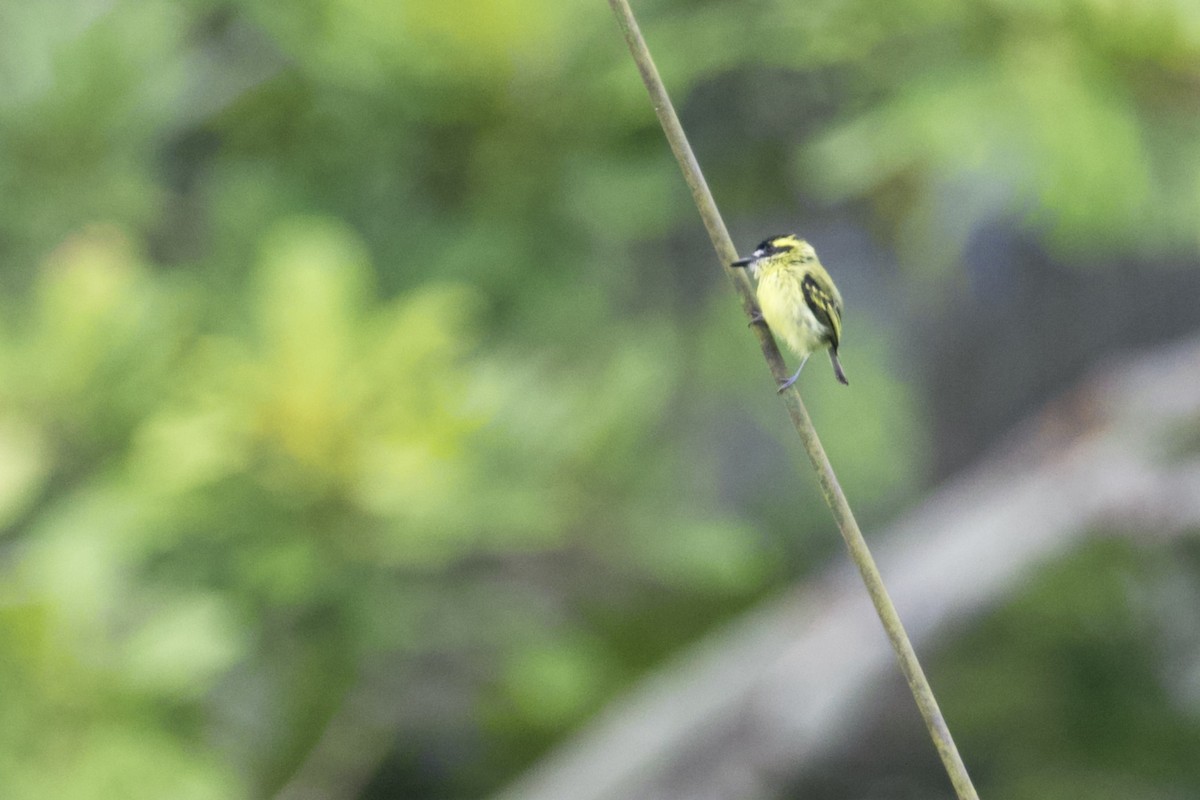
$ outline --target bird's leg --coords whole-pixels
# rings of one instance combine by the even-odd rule
[[[804,366],[808,359],[808,356],[806,355],[793,375],[779,386],[778,393],[782,393],[787,389],[793,385],[798,378]]]
[[[747,326],[765,322],[762,312],[756,308],[751,312],[750,321]]]

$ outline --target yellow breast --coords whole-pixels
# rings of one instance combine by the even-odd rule
[[[802,358],[825,344],[827,333],[808,307],[802,289],[803,272],[798,268],[782,267],[766,270],[760,277],[756,294],[763,317],[775,336],[781,339]]]

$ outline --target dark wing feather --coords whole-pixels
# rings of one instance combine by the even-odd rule
[[[807,275],[802,282],[802,290],[806,304],[820,323],[827,328],[831,348],[836,351],[839,345],[841,334],[841,309],[831,293],[820,284],[812,275]]]

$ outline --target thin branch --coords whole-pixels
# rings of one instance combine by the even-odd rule
[[[979,799],[929,684],[800,396],[797,383],[784,394],[785,405],[816,472],[822,492],[869,593],[939,755],[960,800]],[[666,137],[683,173],[724,270],[740,296],[743,308],[749,317],[756,305],[753,291],[747,276],[729,266],[737,254],[631,10],[626,0],[609,0],[645,84]],[[788,377],[782,357],[769,331],[762,325],[752,325],[773,376],[778,381]]]

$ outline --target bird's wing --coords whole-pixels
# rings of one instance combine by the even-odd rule
[[[837,350],[841,336],[841,307],[830,291],[819,283],[812,275],[805,277],[802,283],[802,289],[805,301],[807,305],[819,322],[829,330],[829,337],[832,349]]]

